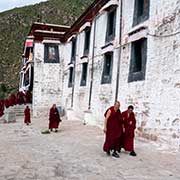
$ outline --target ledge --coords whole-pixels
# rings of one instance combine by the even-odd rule
[[[67,42],[69,42],[74,38],[77,36],[74,34],[72,36],[68,38]]]
[[[53,40],[49,39],[49,40],[46,39],[41,42],[44,44],[60,44],[60,41],[58,40]]]
[[[109,43],[105,45],[106,46],[101,47],[102,51],[102,54],[104,54],[108,52],[112,52],[114,50],[114,46],[112,42]]]
[[[145,28],[140,28],[135,30],[137,31],[134,31],[129,34],[128,35],[128,43],[130,43],[138,40],[143,38],[147,38],[148,34],[148,32],[149,32],[147,28],[143,27]]]
[[[85,22],[87,23],[83,24],[79,30],[79,32],[81,32],[85,30],[86,29],[91,27],[91,23],[89,22]]]
[[[110,9],[119,5],[119,0],[110,0],[109,2],[100,9],[99,13],[102,13],[104,11],[109,11]]]
[[[147,20],[135,26],[127,33],[128,35],[133,33],[134,32],[139,30],[140,29],[148,29],[149,20]]]

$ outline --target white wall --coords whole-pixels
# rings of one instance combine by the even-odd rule
[[[128,83],[128,78],[131,54],[131,44],[125,44],[125,40],[128,40],[128,32],[132,30],[134,7],[134,0],[127,0],[123,2],[123,21],[122,36],[123,44],[120,65],[120,73],[118,97],[121,103],[121,109],[125,110],[129,104],[134,104],[137,117],[137,127],[139,135],[155,141],[160,140],[172,147],[179,148],[180,140],[180,80],[180,63],[179,58],[180,36],[178,35],[165,38],[148,36],[147,60],[146,69],[146,76],[144,81],[140,81]],[[80,87],[81,74],[82,68],[82,59],[84,47],[85,32],[80,32],[77,36],[76,71],[75,78],[74,100],[73,107],[71,107],[72,88],[68,88],[68,83],[69,75],[68,64],[71,58],[71,41],[65,44],[60,46],[61,64],[50,64],[38,63],[38,59],[43,59],[44,50],[42,44],[35,44],[35,51],[34,68],[35,72],[34,77],[34,89],[33,93],[34,99],[33,105],[35,110],[36,115],[39,108],[49,108],[53,102],[64,105],[67,111],[69,119],[79,119],[90,124],[102,125],[104,118],[105,109],[114,104],[116,87],[117,67],[119,48],[118,49],[120,18],[120,7],[118,7],[116,21],[116,34],[113,49],[114,54],[113,67],[112,84],[101,85],[101,81],[104,58],[103,53],[101,48],[105,45],[105,41],[107,20],[107,14],[105,11],[96,18],[95,44],[94,75],[92,93],[91,109],[88,111],[89,92],[90,88],[93,40],[93,32],[95,20],[92,22],[91,33],[90,50],[88,60],[88,68],[87,85],[84,87]],[[165,34],[169,34],[173,32],[179,31],[179,11],[180,1],[176,0],[175,1],[159,0],[160,1],[150,0],[150,16],[149,20],[143,23],[148,26],[149,33]]]
[[[38,116],[40,114],[47,115],[48,113],[49,108],[55,103],[59,106],[62,102],[62,90],[63,64],[63,59],[60,51],[60,63],[54,64],[44,63],[44,44],[40,43],[35,43],[34,50],[34,78],[33,99],[33,110],[34,116]],[[59,49],[60,50],[60,46]]]

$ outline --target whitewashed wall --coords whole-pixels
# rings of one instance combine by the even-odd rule
[[[62,103],[62,93],[63,87],[62,83],[63,71],[63,66],[62,55],[59,46],[60,59],[60,63],[54,64],[44,63],[44,44],[40,43],[35,43],[34,50],[34,78],[33,99],[33,112],[34,116],[37,116],[42,114],[47,116],[49,111],[50,107],[55,103],[59,105]]]
[[[125,45],[122,51],[120,81],[119,99],[121,100],[123,109],[129,104],[133,104],[137,113],[138,126],[139,134],[144,137],[154,140],[160,139],[164,142],[167,142],[169,146],[174,147],[178,150],[180,143],[180,84],[180,65],[179,54],[180,50],[178,46],[180,42],[180,35],[168,37],[165,38],[148,36],[147,64],[146,65],[146,77],[145,81],[127,83],[128,79],[129,67],[131,54],[131,44]],[[153,34],[155,33],[164,35],[173,33],[178,31],[179,27],[178,20],[179,22],[179,14],[175,17],[175,20],[168,20],[171,18],[173,19],[174,14],[179,9],[180,1],[166,1],[161,0],[157,1],[154,0],[150,2],[150,20],[144,23],[148,25],[149,33]],[[133,4],[131,0],[127,0],[124,5],[123,20],[124,27],[123,30],[123,39],[125,39],[128,32],[132,29],[133,17]]]
[[[129,104],[134,104],[137,117],[137,131],[140,136],[156,141],[161,141],[169,147],[173,147],[179,150],[180,140],[180,59],[180,35],[164,38],[148,36],[147,62],[146,67],[146,76],[144,81],[128,83],[128,78],[131,54],[131,44],[124,44],[122,48],[120,67],[120,73],[118,99],[121,103],[121,111],[125,110]],[[104,59],[103,53],[101,47],[105,46],[105,42],[107,19],[107,12],[104,12],[96,17],[95,46],[94,71],[94,75],[92,93],[91,109],[88,110],[88,104],[89,98],[92,57],[94,20],[91,29],[91,34],[90,49],[88,61],[88,66],[87,85],[84,87],[80,87],[81,74],[82,68],[82,59],[84,48],[85,33],[81,32],[77,36],[76,69],[75,80],[74,101],[73,106],[71,108],[72,88],[68,88],[69,72],[68,67],[71,57],[71,41],[65,44],[60,46],[61,64],[50,64],[38,63],[38,59],[43,59],[44,50],[42,44],[35,44],[35,60],[34,89],[33,93],[34,99],[33,105],[35,115],[38,114],[39,108],[46,108],[55,102],[62,105],[66,108],[69,119],[79,119],[87,123],[97,125],[101,127],[104,119],[103,115],[106,109],[114,103],[115,97],[117,70],[118,55],[119,51],[118,45],[120,21],[120,8],[118,6],[116,20],[116,33],[113,50],[114,54],[112,84],[101,85],[101,81]],[[150,16],[149,20],[143,23],[148,26],[149,33],[154,34],[169,34],[173,32],[180,31],[180,12],[180,0],[169,1],[163,0],[156,1],[150,0]],[[122,37],[123,43],[128,40],[127,33],[132,30],[134,7],[134,0],[127,0],[123,2],[123,20]]]

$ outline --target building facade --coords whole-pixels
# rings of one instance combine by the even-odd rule
[[[103,116],[106,109],[113,104],[116,99],[121,102],[121,110],[125,110],[129,104],[134,105],[137,119],[137,131],[138,135],[154,141],[160,141],[175,149],[179,149],[180,143],[180,57],[180,26],[179,22],[180,16],[180,1],[176,0],[172,1],[162,0],[157,1],[153,0],[96,0],[71,27],[58,26],[54,25],[38,23],[34,23],[29,34],[33,39],[33,46],[32,50],[33,54],[32,62],[30,66],[33,70],[33,83],[32,87],[33,97],[33,110],[34,116],[43,115],[47,115],[49,107],[54,103],[65,108],[68,119],[74,119],[81,120],[85,123],[102,126],[104,118]],[[24,86],[22,80],[21,87]]]

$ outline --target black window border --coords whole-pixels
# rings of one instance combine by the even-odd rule
[[[148,39],[146,38],[142,38],[136,41],[131,43],[131,56],[130,65],[128,79],[128,83],[134,82],[137,81],[141,81],[145,80],[146,72],[147,55],[147,49]],[[134,52],[135,48],[133,47],[135,42],[140,41],[140,40],[143,41],[143,48],[141,49],[142,51],[141,53],[143,54],[142,59],[141,71],[137,72],[134,72],[133,69],[133,65],[135,60],[134,56]]]
[[[71,62],[75,62],[76,57],[77,43],[77,38],[76,37],[72,39],[71,42],[72,43],[71,48]]]
[[[72,88],[74,82],[73,82],[74,68],[75,67],[70,67],[69,70],[69,77],[68,84],[68,88]],[[71,73],[71,71],[72,71],[72,72]]]
[[[147,0],[146,8],[147,14],[141,15],[143,16],[138,16],[138,12],[139,0],[135,0],[134,5],[134,10],[133,23],[133,27],[149,19],[150,13],[150,0]]]
[[[89,63],[85,62],[83,63],[82,64],[82,70],[81,79],[80,86],[82,87],[87,85],[87,80],[88,68],[88,64]],[[84,67],[85,63],[86,65],[86,75],[85,80],[83,79]]]
[[[46,43],[44,45],[44,63],[51,64],[59,64],[60,62],[59,49],[59,45],[58,44]],[[50,46],[53,47],[54,47],[56,48],[55,52],[56,50],[56,60],[57,58],[56,62],[50,62],[48,58],[48,53],[49,51],[48,50]]]
[[[106,33],[106,37],[105,42],[108,43],[114,40],[116,33],[116,21],[117,11],[117,7],[115,7],[111,8],[108,12],[107,17],[107,24]],[[109,15],[110,17],[110,13],[111,13],[114,12],[114,20],[113,24],[114,22],[113,33],[112,35],[109,35],[109,30],[108,29],[110,22],[109,23],[110,20]]]
[[[109,52],[108,52],[104,54],[104,59],[103,70],[101,80],[101,84],[111,84],[112,80],[113,65],[114,53],[113,51]],[[105,77],[105,69],[106,59],[106,55],[111,55],[111,65],[110,74],[108,78]]]
[[[83,52],[84,56],[88,56],[89,54],[90,48],[91,34],[91,27],[89,27],[84,30],[85,35],[84,42],[84,54]],[[89,41],[88,48],[86,48],[87,40],[87,32],[89,32]]]

